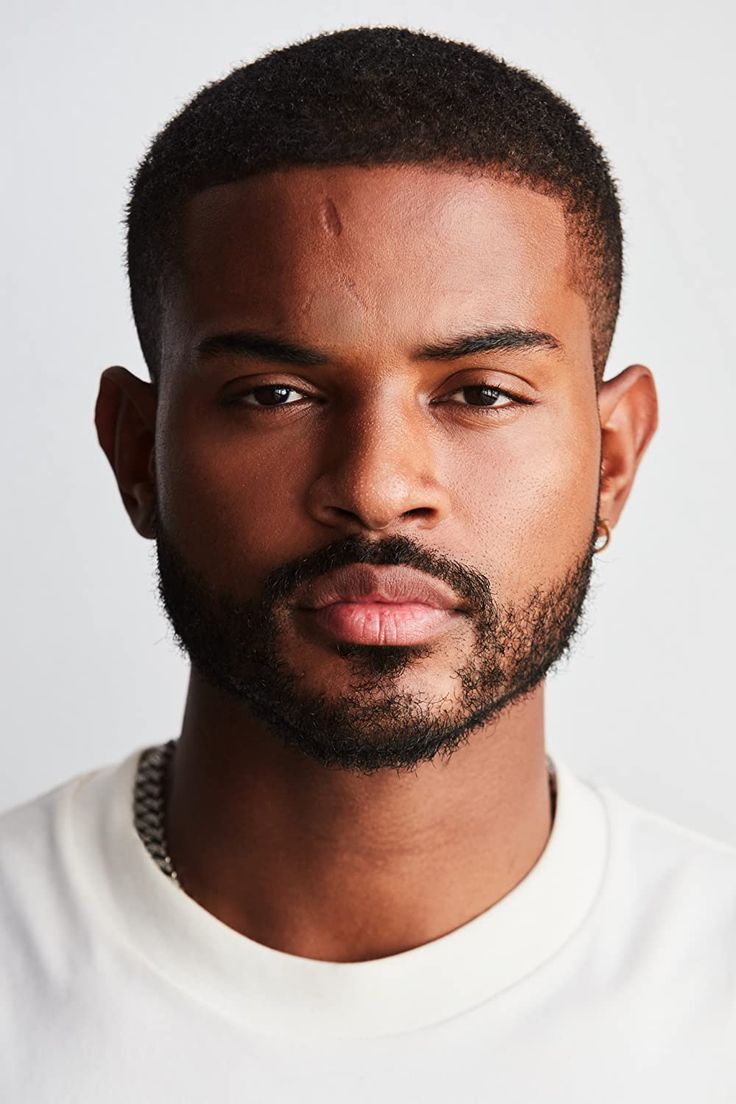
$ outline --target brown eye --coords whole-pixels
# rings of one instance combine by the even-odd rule
[[[486,385],[467,385],[452,393],[453,395],[462,394],[466,397],[466,401],[459,404],[473,406],[498,408],[513,405],[514,399],[498,388]],[[507,400],[499,403],[499,399]]]
[[[264,407],[270,407],[292,405],[292,402],[287,401],[289,395],[296,395],[297,399],[301,397],[301,393],[292,388],[285,385],[261,385],[239,395],[237,400],[247,406]]]

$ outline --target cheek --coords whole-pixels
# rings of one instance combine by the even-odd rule
[[[203,570],[212,584],[231,589],[235,580],[252,580],[255,586],[276,564],[304,553],[309,538],[299,530],[300,504],[304,499],[304,490],[299,481],[303,467],[284,455],[283,445],[260,442],[257,448],[241,432],[237,435],[208,432],[201,419],[182,419],[175,430],[162,431],[160,454],[157,469],[161,512],[163,520],[193,567]]]
[[[592,534],[597,500],[599,451],[596,417],[574,418],[552,411],[529,418],[524,428],[520,425],[493,433],[465,470],[478,474],[465,481],[464,505],[465,523],[473,534],[478,556],[491,579],[503,576],[505,593],[510,597],[526,594],[533,585],[547,586],[551,580],[562,577],[577,557],[582,555]]]

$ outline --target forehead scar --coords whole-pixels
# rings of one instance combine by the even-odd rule
[[[342,224],[336,206],[328,196],[321,205],[321,221],[324,228],[327,233],[333,236],[339,236],[342,231]]]

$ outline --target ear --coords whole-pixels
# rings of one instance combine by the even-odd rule
[[[154,385],[139,379],[121,366],[108,367],[102,374],[95,410],[95,421],[99,442],[113,470],[123,502],[134,526],[140,535],[150,539],[155,538],[156,504],[155,493],[154,452],[157,391]]]
[[[637,363],[628,367],[617,376],[601,384],[598,399],[602,435],[601,446],[600,518],[608,522],[611,529],[617,523],[632,487],[639,463],[657,427],[658,421],[658,402],[653,376],[649,369]]]

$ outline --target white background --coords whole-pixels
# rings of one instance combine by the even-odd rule
[[[188,671],[155,600],[154,545],[136,536],[125,514],[92,423],[101,369],[116,362],[147,379],[130,314],[123,264],[123,208],[128,178],[156,130],[203,85],[269,49],[324,30],[363,24],[399,24],[469,41],[535,73],[576,106],[608,152],[622,191],[627,242],[627,274],[622,312],[607,376],[638,360],[654,370],[661,400],[661,425],[609,549],[598,558],[586,630],[570,659],[548,682],[548,745],[580,773],[696,829],[736,842],[736,731],[731,708],[734,656],[734,348],[733,298],[734,198],[732,18],[727,2],[675,3],[508,0],[248,4],[238,0],[78,3],[36,0],[5,15],[3,30],[3,267],[1,454],[3,476],[1,808],[23,800],[77,773],[178,733]]]

